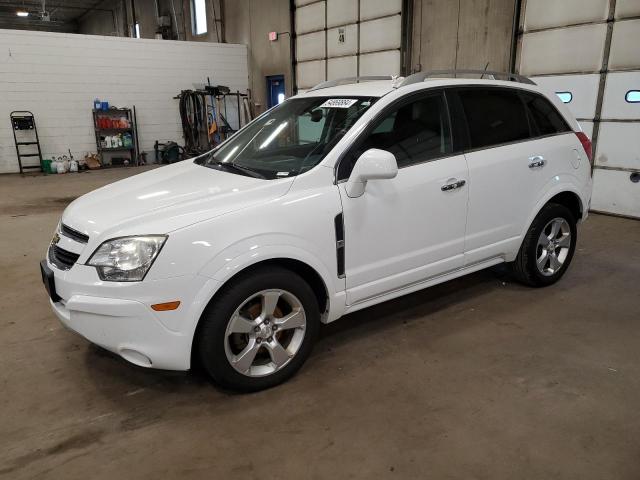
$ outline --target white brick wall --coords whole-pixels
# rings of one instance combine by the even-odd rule
[[[96,151],[91,111],[94,98],[109,101],[110,105],[122,107],[136,107],[141,151],[151,151],[155,140],[173,140],[183,143],[177,100],[172,99],[182,90],[192,88],[196,84],[205,84],[209,76],[212,83],[229,86],[232,90],[246,91],[248,83],[246,46],[241,45],[125,38],[10,30],[0,30],[0,173],[17,172],[18,166],[8,114],[13,110],[31,110],[35,115],[44,159],[65,154],[69,148],[77,159],[86,153]],[[26,163],[34,159],[27,158]]]

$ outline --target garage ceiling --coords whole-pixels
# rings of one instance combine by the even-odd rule
[[[42,30],[44,31],[73,32],[77,31],[78,19],[93,10],[99,10],[99,6],[104,3],[103,0],[52,0],[48,1],[34,0],[0,0],[0,29]],[[28,17],[20,17],[16,15],[19,10],[30,12]],[[49,21],[42,14],[43,10],[49,14]]]

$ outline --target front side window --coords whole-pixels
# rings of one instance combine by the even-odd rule
[[[370,133],[363,139],[358,142],[355,148],[341,161],[338,176],[340,180],[348,177],[359,156],[367,150],[373,148],[389,151],[394,154],[399,168],[435,159],[450,154],[452,150],[451,136],[447,112],[442,94],[438,93],[412,101],[394,109],[375,122]]]
[[[530,129],[526,111],[523,103],[519,96],[517,91],[511,89],[489,88],[471,88],[459,90],[459,94],[467,121],[472,149],[481,148],[514,142],[530,138]]]
[[[536,136],[543,136],[566,132],[571,130],[564,119],[555,107],[546,99],[540,95],[534,93],[522,92],[521,94],[533,121],[533,126],[536,131]]]
[[[327,97],[302,97],[285,101],[254,121],[230,138],[220,146],[195,161],[206,166],[267,179],[273,179],[294,176],[309,170],[321,162],[336,144],[375,101],[375,97],[330,98]]]

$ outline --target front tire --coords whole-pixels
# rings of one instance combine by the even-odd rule
[[[542,287],[550,285],[556,282],[564,275],[570,264],[574,254],[577,237],[576,219],[568,208],[560,204],[548,203],[538,214],[532,223],[524,239],[517,257],[512,264],[512,270],[516,279],[527,285],[535,287]]]
[[[244,392],[261,390],[280,384],[295,374],[309,356],[319,331],[320,316],[318,302],[313,291],[303,278],[294,272],[280,267],[259,268],[242,275],[223,288],[206,310],[202,318],[196,345],[201,364],[214,381],[224,388]]]

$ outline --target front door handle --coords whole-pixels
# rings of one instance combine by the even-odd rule
[[[454,182],[443,185],[441,188],[442,191],[448,191],[460,188],[466,184],[466,180],[459,180]]]
[[[534,168],[541,168],[545,166],[546,162],[546,161],[543,156],[533,156],[529,158],[529,165],[528,163],[529,168],[533,169]]]

